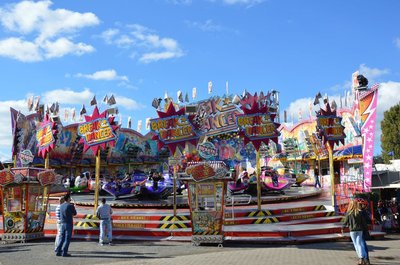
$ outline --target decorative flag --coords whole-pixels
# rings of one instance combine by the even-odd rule
[[[92,107],[93,106],[98,104],[97,103],[96,96],[94,96],[90,103]]]
[[[39,111],[40,100],[40,96],[36,96],[38,97],[35,97],[34,109],[35,111]]]
[[[212,92],[212,85],[213,87],[212,81],[209,81],[208,84],[208,94],[211,94]]]
[[[76,112],[74,107],[71,112],[71,121],[75,121],[76,119]]]
[[[164,98],[164,100],[167,100],[169,97],[167,91],[165,91]]]
[[[33,101],[34,101],[33,97],[34,96],[30,97],[29,96],[27,104],[29,112],[30,111],[32,111],[33,107]]]
[[[141,132],[142,128],[142,120],[138,120],[137,129],[138,132]]]
[[[342,99],[342,95],[339,95],[340,99],[339,97],[340,103],[340,108],[343,108]]]
[[[244,89],[242,96],[244,99],[246,97],[247,93],[246,89]]]
[[[196,87],[193,87],[192,90],[192,99],[194,100],[196,97]]]
[[[181,91],[182,90],[178,90],[177,95],[177,101],[179,102],[183,102],[183,95]]]
[[[52,103],[52,104],[50,108],[50,112],[53,113],[55,112],[55,103]]]
[[[185,102],[187,102],[188,104],[189,100],[188,91],[187,93],[186,91],[185,98]]]
[[[232,103],[237,104],[240,102],[240,99],[238,95],[235,95],[233,98]]]
[[[158,109],[161,103],[162,99],[160,98],[154,98],[152,102],[152,106],[156,109]]]
[[[64,109],[64,121],[67,122],[68,122],[69,114],[69,113],[68,109]]]
[[[284,123],[287,123],[287,112],[288,111],[284,110]]]
[[[150,128],[150,122],[151,118],[146,118],[146,130],[149,130]]]
[[[116,101],[114,95],[113,95],[108,99],[107,104],[111,106],[112,105],[116,104]]]
[[[226,81],[226,95],[229,95],[229,90],[228,81]]]
[[[331,106],[332,110],[337,110],[337,104],[334,99],[331,103]]]
[[[319,91],[315,97],[314,101],[314,105],[320,104],[319,103],[319,101],[322,97],[321,93]]]
[[[80,112],[81,117],[82,115],[87,113],[86,109],[84,104],[83,104],[81,109]]]
[[[128,121],[127,124],[128,128],[131,128],[131,117],[128,117]]]
[[[108,102],[108,97],[106,94],[103,99],[103,102],[106,103]]]

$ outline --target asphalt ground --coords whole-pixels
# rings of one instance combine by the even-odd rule
[[[284,264],[289,265],[293,264],[316,265],[355,265],[358,261],[351,241],[304,244],[300,245],[264,245],[239,242],[227,243],[222,248],[215,245],[203,246],[194,246],[190,243],[167,241],[125,241],[117,242],[112,246],[100,246],[94,241],[84,241],[73,239],[71,243],[69,252],[73,257],[56,257],[54,251],[54,241],[46,239],[24,243],[14,243],[0,244],[0,265],[27,264],[51,265],[56,264],[79,264],[92,265],[111,264],[115,265],[140,264],[187,265],[208,264],[229,265],[233,264],[252,265]],[[371,264],[381,265],[388,264],[400,265],[400,234],[389,234],[382,240],[368,241]]]

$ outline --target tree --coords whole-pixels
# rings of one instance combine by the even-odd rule
[[[396,159],[400,158],[400,103],[397,104],[384,113],[384,118],[381,123],[382,132],[381,139],[382,156],[385,162],[388,163],[390,159]]]

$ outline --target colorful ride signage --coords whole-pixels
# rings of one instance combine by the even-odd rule
[[[86,152],[90,148],[96,155],[99,148],[106,148],[107,143],[112,146],[115,144],[116,136],[115,132],[118,128],[118,125],[113,125],[115,117],[111,116],[107,118],[107,112],[105,111],[100,114],[99,113],[97,106],[94,109],[92,116],[85,116],[86,121],[78,126],[77,131],[78,135],[81,136],[80,143],[84,143],[84,148],[83,152]]]
[[[184,108],[179,109],[181,110],[176,111],[174,105],[170,104],[166,112],[157,111],[159,115],[159,118],[153,119],[150,122],[150,130],[156,133],[152,140],[158,140],[158,147],[160,150],[162,146],[167,145],[171,152],[174,154],[175,150],[178,145],[185,146],[185,142],[190,142],[195,145],[199,136],[198,136],[192,123],[189,115],[184,114]]]
[[[0,171],[0,185],[3,186],[13,182],[14,180],[14,173],[12,172],[8,169],[5,169]]]
[[[331,145],[332,149],[334,144],[338,144],[340,142],[344,145],[344,140],[346,136],[344,132],[344,127],[341,122],[343,118],[336,115],[336,110],[331,110],[329,103],[326,103],[326,110],[321,109],[317,114],[317,130],[320,137],[321,137],[324,144],[327,142]]]
[[[279,124],[273,121],[276,115],[269,112],[268,103],[263,97],[259,96],[258,97],[256,92],[254,96],[249,94],[241,100],[241,108],[245,114],[237,115],[237,125],[240,131],[239,135],[244,137],[244,142],[245,146],[250,141],[258,152],[262,142],[266,144],[271,140],[277,143],[280,134],[277,130]]]
[[[205,159],[211,159],[217,156],[218,156],[218,151],[212,142],[205,142],[198,145],[197,146],[197,150],[199,153],[200,157],[204,158]]]
[[[246,136],[251,140],[255,140],[265,138],[269,138],[278,137],[276,126],[271,119],[270,114],[265,114],[259,113],[261,114],[239,115],[237,118],[237,124],[240,130],[243,131]]]
[[[56,141],[54,136],[57,132],[58,131],[53,128],[55,127],[55,123],[50,120],[48,115],[46,114],[44,119],[36,133],[36,137],[38,149],[38,155],[44,158],[46,157],[47,153],[49,153],[54,147]]]
[[[56,175],[54,171],[55,170],[45,170],[47,171],[43,171],[37,174],[37,177],[41,185],[43,186],[47,185],[52,184],[54,183],[56,179]]]

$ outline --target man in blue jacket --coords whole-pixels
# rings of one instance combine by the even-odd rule
[[[73,218],[77,213],[75,208],[73,204],[70,203],[71,199],[69,194],[66,194],[64,197],[65,202],[60,206],[60,231],[61,231],[59,243],[56,250],[56,256],[70,257],[72,255],[68,254],[68,250],[72,234],[73,228]]]

